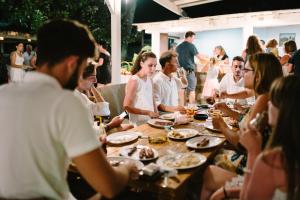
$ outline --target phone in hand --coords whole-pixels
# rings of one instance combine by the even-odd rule
[[[127,111],[123,111],[125,112],[123,112],[118,116],[122,119],[123,119],[128,115]]]

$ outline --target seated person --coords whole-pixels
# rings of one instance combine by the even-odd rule
[[[220,91],[226,92],[227,94],[231,94],[239,92],[244,90],[244,80],[243,75],[244,61],[242,57],[238,56],[237,56],[233,58],[233,59],[231,67],[232,72],[228,73],[224,76],[220,82]],[[239,102],[240,104],[244,104],[246,103],[244,99],[240,99]],[[226,99],[227,102],[233,102],[233,99]]]
[[[105,101],[100,92],[92,85],[97,82],[96,81],[96,72],[95,67],[94,65],[90,63],[86,68],[78,82],[78,86],[77,87],[74,91],[75,96],[79,98],[82,103],[86,106],[89,111],[90,115],[90,120],[93,125],[93,123],[94,116],[108,116],[110,113],[109,107],[109,103]],[[107,131],[111,129],[116,128],[120,131],[124,131],[134,127],[133,126],[126,124],[122,124],[123,120],[119,116],[115,116],[109,123],[105,125],[105,130]],[[89,93],[90,90],[94,98],[95,102],[91,101],[88,96],[83,92],[88,93]]]
[[[177,71],[178,64],[177,55],[176,51],[166,51],[160,57],[159,61],[162,67],[161,71],[157,73],[153,79],[153,88],[154,98],[155,102],[158,107],[158,110],[168,112],[174,112],[176,111],[185,112],[185,108],[179,105],[179,91],[182,87],[182,82],[187,83],[186,78],[182,75],[181,80],[174,76],[173,77],[173,73]]]

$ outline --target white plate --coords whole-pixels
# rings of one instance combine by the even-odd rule
[[[168,120],[156,119],[149,119],[147,123],[152,126],[159,128],[164,128],[166,126],[173,126],[174,124],[175,123]]]
[[[190,152],[188,153],[179,153],[167,155],[161,157],[157,160],[157,164],[163,168],[170,169],[188,169],[200,166],[201,165],[206,161],[206,157],[199,153],[194,153]]]
[[[208,129],[209,130],[216,132],[221,132],[221,130],[219,129],[215,129],[213,126],[212,122],[210,121],[206,121],[204,125],[204,127]]]
[[[198,131],[194,129],[173,129],[173,130],[169,132],[167,136],[172,139],[181,140],[183,140],[191,138],[197,135],[198,135]],[[174,135],[174,132],[179,134],[178,136]]]
[[[202,149],[211,148],[219,145],[225,140],[223,139],[218,137],[208,136],[201,136],[194,138],[190,139],[186,142],[186,146],[191,148],[198,149]],[[209,143],[205,146],[197,146],[197,144],[201,141],[202,141],[203,138],[205,138],[209,139]]]
[[[120,150],[120,154],[121,156],[128,157],[132,159],[143,161],[148,161],[156,159],[158,157],[158,153],[155,149],[151,148],[154,154],[154,156],[150,158],[141,158],[140,159],[139,154],[142,148],[149,148],[151,147],[141,145],[137,145],[137,149],[133,154],[129,156],[128,154],[132,149],[134,145],[132,145],[130,146],[122,147]]]
[[[122,162],[127,161],[127,160],[135,163],[135,164],[139,171],[140,170],[144,167],[144,164],[141,162],[140,161],[125,157],[107,157],[107,161],[108,160],[110,164],[114,166],[114,163],[117,163],[122,164]]]
[[[161,115],[160,114],[159,118],[165,120],[174,120],[175,118],[175,117],[174,113],[169,113]]]
[[[124,131],[122,132],[118,132],[108,135],[107,138],[106,137],[108,143],[113,144],[118,144],[116,145],[125,144],[131,142],[135,140],[139,137],[138,133],[134,132]]]

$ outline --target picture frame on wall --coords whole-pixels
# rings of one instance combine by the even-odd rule
[[[279,46],[283,46],[284,42],[289,41],[287,40],[291,40],[295,41],[296,33],[280,33],[279,36]]]

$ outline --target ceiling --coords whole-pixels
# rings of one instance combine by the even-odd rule
[[[265,0],[137,0],[137,7],[135,13],[134,23],[157,22],[157,21],[176,20],[185,17],[193,18],[219,15],[240,13],[244,13],[262,11],[280,10],[300,8],[300,0],[287,0],[283,1]]]

